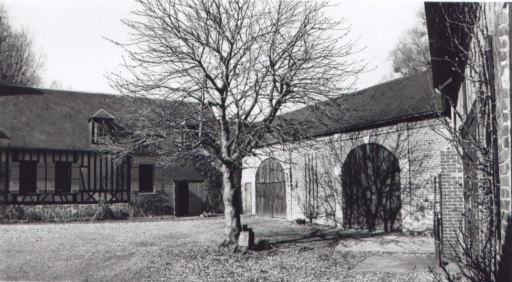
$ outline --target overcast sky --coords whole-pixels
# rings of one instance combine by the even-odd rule
[[[13,25],[30,31],[33,36],[37,51],[45,55],[44,87],[47,87],[52,80],[59,80],[65,88],[71,87],[76,91],[115,93],[109,86],[105,76],[106,72],[114,72],[121,69],[119,65],[124,55],[122,50],[103,38],[109,38],[122,42],[127,42],[129,29],[121,23],[121,19],[133,18],[129,12],[138,9],[139,3],[129,0],[0,0],[4,4]],[[373,1],[369,2],[353,1],[332,1],[338,5],[326,11],[335,19],[346,18],[346,24],[351,26],[350,39],[359,39],[358,45],[366,48],[354,57],[354,59],[364,59],[374,71],[361,75],[357,86],[360,90],[381,82],[383,77],[390,73],[391,64],[387,59],[389,53],[395,45],[400,35],[407,29],[418,23],[416,13],[424,4],[420,1]]]

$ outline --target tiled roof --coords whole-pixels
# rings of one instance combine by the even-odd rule
[[[127,111],[134,106],[133,102],[123,96],[43,89],[4,85],[0,85],[0,129],[7,138],[0,138],[0,147],[36,148],[45,149],[92,150],[90,131],[87,122],[92,116],[111,119],[115,117],[116,124],[123,125],[129,123]],[[432,76],[430,72],[415,75],[387,82],[343,96],[284,114],[282,118],[301,122],[307,124],[308,136],[323,136],[340,132],[349,132],[395,124],[406,121],[412,121],[435,117],[434,109],[441,109],[441,96],[433,93],[431,85]]]
[[[92,116],[91,118],[96,119],[101,119],[114,120],[115,118],[104,110],[102,109],[101,109],[93,115]]]
[[[437,117],[436,111],[442,109],[442,100],[440,95],[435,94],[431,86],[432,73],[426,72],[390,81],[327,101],[319,103],[314,106],[305,107],[282,115],[282,118],[306,124],[308,135],[313,137],[345,132],[351,132],[391,125],[407,121],[415,121]]]
[[[102,117],[112,118],[112,115],[116,116],[116,123],[123,124],[122,114],[129,100],[121,96],[45,89],[6,85],[0,85],[0,128],[9,139],[0,139],[0,147],[34,148],[43,149],[78,150],[92,150],[90,131],[88,125],[88,120],[96,114],[101,114]]]

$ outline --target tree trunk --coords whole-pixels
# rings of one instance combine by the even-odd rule
[[[226,223],[225,232],[225,239],[223,243],[224,245],[237,244],[239,235],[241,230],[240,211],[241,191],[239,174],[242,172],[236,167],[227,165],[222,163],[221,168],[223,176],[223,189],[224,211]]]

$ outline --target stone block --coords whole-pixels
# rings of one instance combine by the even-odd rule
[[[501,62],[502,61],[507,61],[508,59],[508,54],[505,52],[500,52],[499,57]]]
[[[246,247],[250,249],[254,246],[254,234],[252,230],[250,229],[247,231],[241,231],[240,234],[238,241],[238,245],[242,247]]]
[[[510,200],[501,199],[500,202],[500,207],[502,211],[510,211]]]
[[[502,100],[502,102],[498,104],[501,105],[501,109],[500,112],[508,111],[508,107],[507,102],[506,100]]]
[[[509,28],[507,24],[503,24],[498,27],[498,31],[497,33],[498,37],[507,36],[508,34],[508,32]]]
[[[508,186],[510,179],[509,175],[503,175],[505,176],[501,176],[500,179],[500,183],[502,183],[504,185]]]
[[[506,199],[510,198],[510,189],[504,188],[502,187],[500,190],[500,197],[504,199]]]
[[[507,132],[509,131],[509,126],[508,125],[504,125],[501,129],[502,131]]]
[[[507,50],[508,50],[509,38],[508,36],[501,36],[500,38],[499,36],[500,48],[500,49]]]

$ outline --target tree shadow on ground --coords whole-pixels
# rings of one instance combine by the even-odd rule
[[[310,247],[336,247],[340,241],[352,238],[359,238],[357,239],[381,236],[381,235],[390,234],[383,231],[369,232],[366,230],[341,230],[338,228],[316,228],[312,227],[308,231],[297,233],[299,232],[274,232],[270,235],[261,234],[261,238],[269,241],[271,245],[277,248],[286,248],[295,245],[306,245]]]

